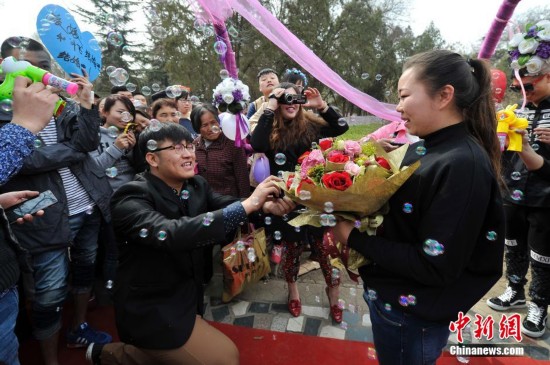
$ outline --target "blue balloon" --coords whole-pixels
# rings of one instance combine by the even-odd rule
[[[253,175],[256,182],[260,183],[264,180],[269,176],[270,176],[270,168],[268,158],[263,154],[255,160],[253,167]]]
[[[81,32],[77,23],[73,16],[65,9],[60,6],[51,4],[43,7],[39,13],[37,19],[37,27],[38,33],[42,41],[50,53],[67,74],[75,73],[81,75],[83,75],[82,68],[88,73],[90,82],[95,80],[100,73],[102,64],[101,59],[101,49],[95,37],[89,32]]]

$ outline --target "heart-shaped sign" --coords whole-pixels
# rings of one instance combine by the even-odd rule
[[[89,76],[89,80],[92,81],[98,77],[101,69],[101,49],[95,37],[89,32],[81,32],[77,23],[73,16],[64,8],[57,5],[50,4],[43,7],[39,13],[37,19],[37,27],[38,33],[42,41],[48,50],[64,71],[69,74],[73,73],[82,74],[82,67],[86,70]]]

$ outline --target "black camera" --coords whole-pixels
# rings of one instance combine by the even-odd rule
[[[303,104],[307,103],[307,98],[305,95],[301,94],[293,94],[285,93],[282,95],[277,99],[279,104],[288,104],[286,105],[295,104]]]

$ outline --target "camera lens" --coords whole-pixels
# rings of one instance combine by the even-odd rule
[[[292,94],[285,94],[285,99],[287,103],[292,103],[293,99],[294,99]]]

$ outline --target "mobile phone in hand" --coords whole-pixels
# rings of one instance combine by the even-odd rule
[[[23,202],[5,211],[7,217],[10,223],[15,223],[17,219],[22,217],[27,214],[34,214],[40,210],[42,210],[58,202],[58,201],[54,194],[49,190],[48,190],[41,193],[36,197]]]

